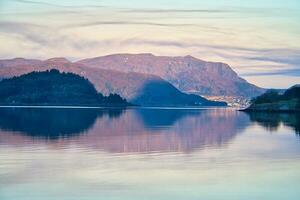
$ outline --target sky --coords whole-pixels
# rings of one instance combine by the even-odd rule
[[[273,88],[286,88],[300,82],[300,0],[294,0],[203,0],[129,0],[123,1],[115,0],[0,0],[0,59],[19,57],[45,59],[53,57],[65,57],[73,61],[85,58],[100,56],[117,53],[152,53],[156,55],[171,56],[180,56],[191,55],[203,60],[227,63],[242,77],[250,82],[262,87]]]

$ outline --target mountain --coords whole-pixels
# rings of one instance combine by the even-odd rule
[[[178,57],[156,56],[152,54],[114,54],[116,55],[111,55],[81,60],[76,62],[91,67],[105,69],[115,70],[123,72],[135,72],[156,75],[164,79],[172,84],[181,91],[188,93],[193,93],[208,96],[223,96],[242,97],[247,98],[256,96],[262,94],[265,90],[247,82],[247,81],[238,76],[227,64],[218,62],[208,62],[192,57],[193,56]]]
[[[169,106],[200,105],[226,105],[222,101],[221,103],[209,101],[199,96],[185,94],[181,92],[172,85],[161,78],[154,75],[132,72],[126,73],[113,70],[100,69],[86,66],[79,63],[73,63],[63,58],[52,58],[45,61],[20,58],[15,58],[17,59],[0,60],[0,78],[9,78],[15,76],[19,76],[34,71],[42,71],[49,70],[54,68],[64,72],[71,72],[83,76],[91,81],[95,86],[98,91],[105,95],[112,93],[118,94],[122,97],[127,99],[129,102],[145,106],[156,106],[160,105]],[[152,86],[156,85],[156,87]]]
[[[49,71],[39,72],[33,72],[17,77],[2,80],[0,83],[0,105],[57,105],[62,106],[66,105],[73,106],[83,105],[84,106],[107,106],[114,105],[125,106],[129,104],[118,95],[112,94],[108,96],[104,96],[100,93],[98,93],[94,86],[86,79],[78,75],[71,73],[61,73],[57,70],[53,69]]]
[[[257,97],[252,100],[252,104],[244,111],[255,112],[259,111],[268,112],[296,112],[300,112],[300,85],[296,85],[288,89],[282,94],[278,93],[278,91],[274,90],[267,91],[266,93]]]
[[[3,69],[1,68],[6,68],[6,69],[10,67],[21,66],[37,66],[41,64],[42,62],[42,61],[35,59],[16,58],[12,59],[0,60],[0,68]]]

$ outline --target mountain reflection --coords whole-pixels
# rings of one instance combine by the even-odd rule
[[[102,116],[106,114],[111,118],[120,116],[122,110],[114,110],[86,109],[48,108],[0,108],[0,128],[7,131],[18,132],[29,136],[42,138],[54,140],[64,137],[71,137],[85,132],[90,129],[95,122],[97,118]]]
[[[277,131],[278,127],[279,128],[282,123],[286,126],[293,128],[296,134],[299,135],[300,135],[300,114],[298,113],[266,113],[259,112],[255,113],[248,113],[252,122],[256,122],[260,125],[266,128],[267,130],[272,131]]]
[[[172,125],[178,120],[187,116],[191,116],[193,115],[197,116],[201,114],[201,111],[197,110],[174,109],[161,109],[157,108],[159,109],[140,109],[136,112],[142,120],[144,123],[145,127],[150,129],[153,128],[157,129],[158,128],[168,128]]]
[[[114,122],[101,120],[98,120],[93,128],[89,132],[89,137],[82,138],[82,143],[89,144],[93,140],[93,148],[101,149],[106,151],[115,153],[132,152],[163,152],[167,151],[188,152],[207,147],[214,147],[218,148],[227,143],[236,136],[240,130],[247,126],[249,119],[244,113],[238,113],[234,111],[224,110],[166,110],[154,109],[150,111],[146,109],[126,111],[121,117]],[[167,112],[174,116],[173,120],[166,120]]]
[[[213,147],[218,148],[226,144],[248,125],[249,121],[249,117],[244,113],[223,109],[210,110],[150,109],[106,110],[94,109],[5,109],[0,109],[1,120],[0,118],[0,143],[16,145],[25,145],[32,141],[44,144],[54,144],[60,146],[70,145],[72,144],[84,148],[116,153],[145,152],[188,152],[207,147]]]

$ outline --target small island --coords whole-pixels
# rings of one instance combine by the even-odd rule
[[[300,85],[296,85],[286,90],[283,94],[279,94],[278,91],[272,90],[268,91],[262,95],[252,99],[251,104],[247,109],[246,109],[242,111],[251,112],[300,112]]]
[[[131,105],[124,99],[116,94],[110,94],[109,96],[105,96],[97,91],[92,83],[88,79],[72,73],[61,72],[55,69],[39,72],[33,72],[16,77],[0,80],[0,105],[3,106],[126,106]]]

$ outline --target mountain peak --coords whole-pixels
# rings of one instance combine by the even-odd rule
[[[13,61],[22,61],[27,60],[25,58],[21,57],[17,57],[10,60]]]
[[[52,58],[45,60],[47,62],[62,63],[71,63],[69,60],[63,57],[56,57]]]
[[[141,54],[137,54],[135,55],[148,56],[153,56],[154,58],[155,55],[151,53],[139,53]],[[133,53],[133,55],[134,55],[134,54]]]
[[[190,55],[186,55],[186,56],[183,57],[185,58],[192,59],[196,59],[196,58]]]
[[[34,61],[32,62],[36,61],[40,61],[36,59],[28,59],[21,57],[17,57],[15,58],[2,60],[2,61],[6,61],[20,63]]]

